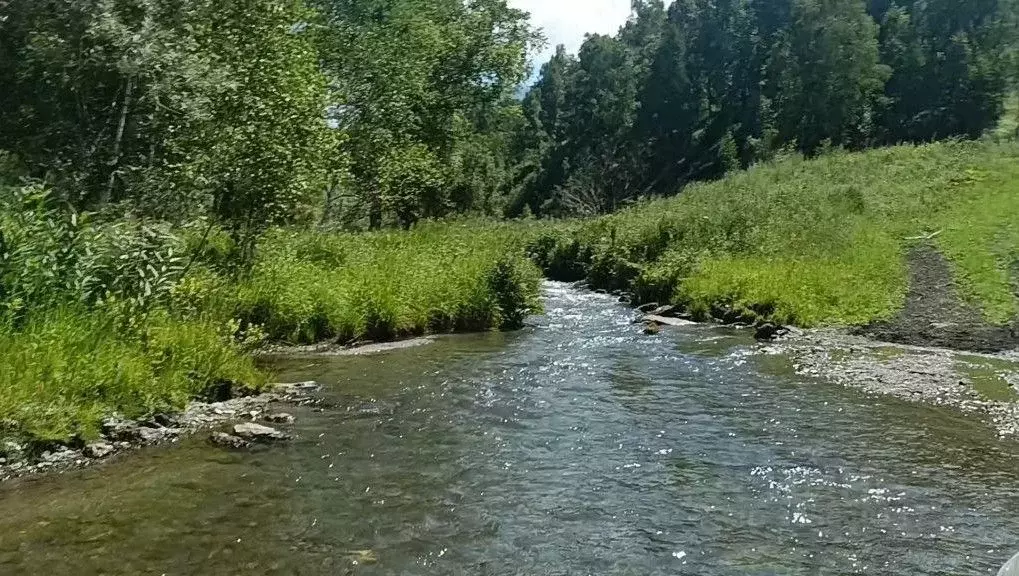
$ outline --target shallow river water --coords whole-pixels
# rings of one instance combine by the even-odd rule
[[[999,441],[985,424],[942,409],[918,406],[794,376],[784,358],[746,355],[753,346],[746,335],[702,325],[646,337],[632,322],[633,313],[609,298],[549,283],[545,314],[519,333],[449,337],[427,346],[365,357],[293,359],[276,365],[281,381],[317,380],[324,385],[325,409],[293,408],[299,439],[285,446],[253,453],[229,453],[197,439],[127,457],[95,469],[0,486],[0,574],[47,575],[332,575],[336,574],[453,575],[730,575],[827,574],[990,575],[1019,547],[1019,443]],[[347,408],[367,400],[395,409],[394,414],[354,419]]]

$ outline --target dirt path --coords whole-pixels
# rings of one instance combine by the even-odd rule
[[[857,333],[878,340],[895,343],[991,353],[1019,349],[1019,331],[1016,324],[1009,326],[996,326],[988,323],[979,310],[964,301],[959,295],[948,261],[931,246],[913,248],[908,257],[910,285],[904,309],[893,320],[873,324],[858,330]]]

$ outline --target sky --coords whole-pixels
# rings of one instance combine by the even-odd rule
[[[542,28],[548,41],[547,45],[541,54],[533,56],[533,62],[536,70],[550,58],[558,44],[564,44],[568,52],[576,53],[583,41],[585,33],[605,33],[614,34],[626,20],[630,12],[630,0],[508,0],[511,6],[531,13],[533,24]]]

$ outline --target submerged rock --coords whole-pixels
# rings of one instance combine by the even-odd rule
[[[274,428],[250,422],[238,424],[233,427],[233,431],[235,435],[245,440],[259,442],[268,442],[285,440],[289,439],[289,435]]]
[[[661,329],[660,325],[654,322],[646,322],[644,325],[643,333],[647,335],[656,335],[660,333]]]
[[[242,438],[222,432],[213,432],[210,436],[209,440],[212,444],[223,447],[233,449],[244,449],[250,447],[250,443]]]
[[[293,424],[295,420],[294,416],[290,414],[286,413],[275,413],[277,414],[272,414],[265,417],[265,421],[272,423],[279,424]]]
[[[397,405],[373,401],[365,402],[352,406],[347,409],[348,415],[352,418],[356,419],[381,417],[394,415],[396,411]]]
[[[285,399],[303,398],[310,394],[313,394],[321,390],[321,386],[317,382],[311,381],[306,382],[292,383],[284,383],[276,384],[271,387],[271,391],[276,394],[281,396]]]

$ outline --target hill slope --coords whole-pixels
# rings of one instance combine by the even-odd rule
[[[937,280],[960,311],[944,323],[937,318],[920,318],[924,326],[967,332],[992,328],[985,338],[1015,337],[1006,327],[1019,315],[1016,264],[1019,260],[1019,143],[956,142],[918,146],[903,146],[857,153],[839,152],[812,160],[790,158],[731,175],[720,181],[691,186],[677,197],[649,202],[597,220],[564,225],[540,238],[531,248],[551,276],[570,280],[584,277],[597,287],[632,290],[639,301],[670,301],[687,307],[696,316],[752,317],[805,326],[834,325],[865,326],[884,321],[886,339],[912,340],[890,328],[897,314],[919,310],[906,307],[911,280],[929,274],[948,276]],[[936,315],[943,305],[923,309]],[[985,342],[961,347],[988,348]],[[924,299],[922,286],[913,297]]]

